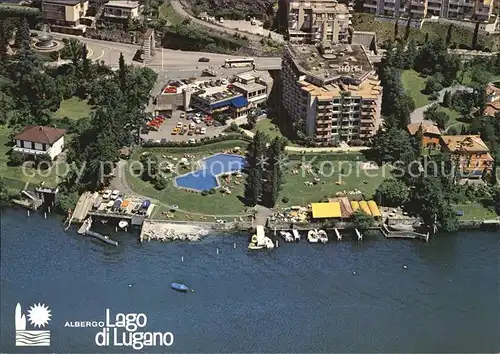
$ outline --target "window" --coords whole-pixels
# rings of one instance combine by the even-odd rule
[[[33,142],[31,142],[31,149],[35,149],[35,143]]]

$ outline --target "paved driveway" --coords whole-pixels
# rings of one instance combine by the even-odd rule
[[[471,88],[466,86],[460,85],[456,85],[451,87],[445,88],[439,92],[439,100],[418,108],[413,111],[410,115],[410,117],[411,123],[415,123],[422,122],[424,119],[424,113],[429,107],[435,103],[437,103],[442,102],[444,95],[446,91],[450,91],[452,95],[454,92],[462,90],[467,90],[471,91],[473,89]]]

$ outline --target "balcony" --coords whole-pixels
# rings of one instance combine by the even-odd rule
[[[373,124],[373,120],[371,119],[363,118],[360,120],[361,124]]]

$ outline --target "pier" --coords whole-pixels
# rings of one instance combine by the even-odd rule
[[[91,230],[90,230],[92,223],[92,218],[89,217],[89,218],[85,220],[81,226],[78,231],[79,234],[86,235],[96,238],[106,243],[116,246],[118,246],[118,242],[111,240],[108,236],[104,236],[98,233]]]
[[[412,239],[420,239],[425,241],[428,242],[430,234],[429,233],[425,234],[419,233],[412,231],[390,231],[384,223],[380,229],[380,230],[385,237],[386,238],[391,238]]]

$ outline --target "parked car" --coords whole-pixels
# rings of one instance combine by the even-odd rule
[[[206,134],[207,129],[204,127],[202,127],[201,130],[201,134]]]
[[[198,61],[201,62],[210,62],[210,59],[206,57],[200,57]]]
[[[110,197],[111,200],[116,200],[119,195],[120,191],[119,193],[119,190],[113,190]]]
[[[194,130],[190,129],[188,132],[189,137],[190,136],[194,134]]]
[[[188,124],[184,124],[183,129],[184,130],[188,130],[189,129]]]
[[[197,143],[196,142],[196,139],[192,138],[190,139],[189,139],[188,143],[193,144]]]
[[[187,131],[188,130],[182,129],[179,133],[179,135],[185,135]]]
[[[160,144],[161,142],[163,144],[168,142],[168,140],[164,138],[160,140]]]
[[[176,135],[179,134],[180,130],[180,128],[174,128],[171,133],[172,135]]]
[[[201,132],[201,128],[197,127],[199,128],[196,128],[195,132],[196,134],[200,134]]]
[[[182,128],[183,125],[182,122],[177,122],[176,128],[177,127],[178,128]]]
[[[102,197],[104,199],[109,199],[112,193],[112,191],[110,190],[105,190]]]

